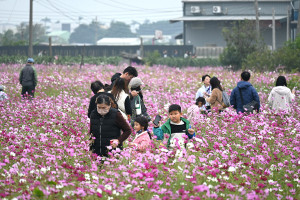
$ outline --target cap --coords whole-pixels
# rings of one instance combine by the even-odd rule
[[[28,58],[27,61],[27,63],[34,63],[34,59],[32,58]]]
[[[136,77],[134,77],[134,79],[133,77],[129,83],[129,87],[131,88],[135,88],[139,87],[139,86],[144,84],[140,78]]]

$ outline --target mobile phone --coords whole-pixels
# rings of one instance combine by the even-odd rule
[[[157,126],[158,126],[161,119],[161,116],[160,115],[156,115],[155,120],[152,122]]]

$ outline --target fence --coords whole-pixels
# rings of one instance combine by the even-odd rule
[[[132,54],[136,54],[140,50],[140,46],[99,46],[93,45],[95,46],[52,46],[52,55],[69,56],[78,56],[83,54],[86,56],[105,57],[116,56],[120,56],[121,52],[124,52]],[[143,45],[144,56],[148,52],[152,52],[156,50],[160,52],[162,56],[164,50],[168,51],[168,56],[173,56],[176,49],[178,53],[177,57],[183,57],[186,51],[193,52],[193,46],[191,45]],[[28,46],[0,46],[0,55],[10,55],[8,56],[17,55],[28,55]],[[44,51],[46,52],[46,55],[49,55],[49,46],[43,46],[33,46],[33,55],[38,55],[39,52]]]

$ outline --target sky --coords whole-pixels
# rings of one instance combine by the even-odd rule
[[[93,19],[108,25],[113,20],[118,21],[122,21],[129,24],[133,21],[136,21],[142,23],[147,19],[152,22],[162,20],[168,20],[182,16],[182,4],[181,0],[33,0],[33,19],[34,23],[45,23],[40,20],[46,18],[51,18],[51,23],[71,23],[72,28],[80,23],[90,23]],[[0,0],[0,26],[11,24],[12,25],[17,25],[23,22],[29,22],[29,10],[30,0]],[[79,21],[79,17],[83,18]]]

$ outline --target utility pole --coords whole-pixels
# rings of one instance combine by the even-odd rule
[[[31,57],[32,57],[33,53],[32,42],[32,34],[33,18],[33,0],[30,0],[30,7],[29,22],[29,43],[28,56]]]
[[[299,15],[300,9],[300,1],[299,3],[298,16],[297,29],[296,37],[299,36],[300,36],[300,13]]]
[[[276,41],[275,38],[275,27],[276,29],[275,24],[275,10],[273,7],[272,12],[272,50],[275,51],[276,46],[276,42],[275,44]]]
[[[288,6],[287,11],[287,34],[286,32],[287,36],[287,41],[291,40],[290,39],[290,6]]]
[[[260,35],[259,19],[259,17],[258,4],[258,0],[255,0],[255,5],[256,19],[256,27],[257,41],[259,39]]]
[[[143,48],[144,50],[143,45],[143,39],[144,38],[140,37],[140,57],[144,58],[142,57],[144,57],[144,51]]]

